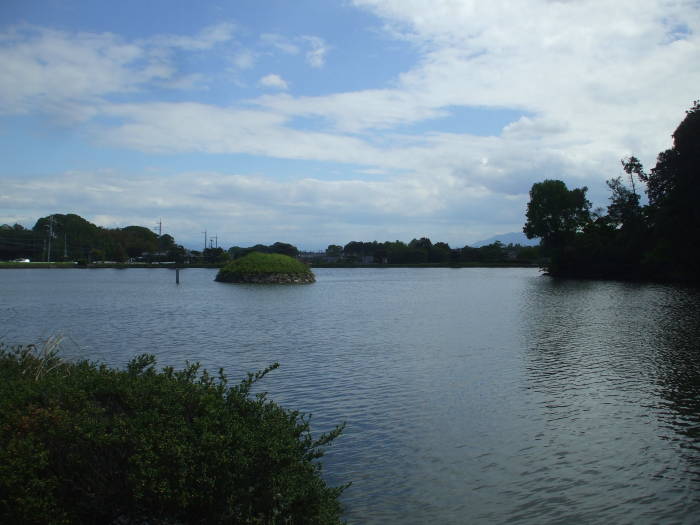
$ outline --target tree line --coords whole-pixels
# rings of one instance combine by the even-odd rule
[[[129,226],[122,228],[105,228],[98,226],[75,214],[54,214],[39,219],[31,230],[20,225],[0,225],[0,260],[29,259],[33,261],[75,261],[87,263],[109,261],[121,263],[130,260],[145,261],[200,262],[219,265],[253,252],[274,253],[297,257],[303,255],[296,246],[283,242],[276,242],[270,245],[258,244],[248,247],[233,246],[226,250],[220,247],[209,247],[202,251],[186,250],[169,234],[158,235],[147,227]],[[308,261],[314,263],[362,264],[455,264],[514,262],[534,264],[539,258],[539,248],[535,246],[506,245],[498,241],[485,246],[453,248],[446,242],[433,242],[428,238],[422,237],[406,243],[398,240],[383,242],[351,241],[343,246],[330,244],[324,252],[316,254]]]
[[[491,244],[479,247],[465,246],[461,248],[453,248],[446,242],[433,242],[428,238],[422,237],[406,243],[398,240],[394,241],[380,242],[374,241],[370,242],[352,241],[343,246],[337,245],[329,245],[325,252],[325,262],[348,262],[378,264],[446,264],[515,262],[526,263],[535,263],[539,258],[539,248],[534,246],[525,246],[510,244],[506,245],[498,241]]]
[[[144,226],[129,226],[122,228],[105,228],[98,226],[75,214],[55,214],[38,219],[33,228],[29,229],[19,224],[9,225],[0,225],[0,259],[10,260],[22,258],[27,258],[33,261],[106,261],[124,262],[129,259],[138,258],[146,254],[152,259],[173,260],[182,259],[186,249],[176,243],[173,237],[167,234],[158,235]]]
[[[697,179],[700,166],[700,101],[695,101],[673,134],[673,147],[658,154],[655,167],[647,172],[635,156],[622,160],[624,175],[606,181],[610,191],[608,209],[591,210],[591,204],[586,197],[587,187],[569,189],[561,180],[546,180],[532,185],[523,231],[530,238],[539,237],[541,249],[547,261],[545,267],[552,276],[635,279],[669,281],[697,281],[700,271],[700,192]],[[638,186],[643,186],[647,202],[643,205]]]

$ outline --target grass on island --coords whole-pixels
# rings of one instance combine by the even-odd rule
[[[228,280],[228,278],[234,278],[249,275],[277,274],[304,275],[308,275],[312,273],[309,267],[305,264],[291,257],[280,254],[272,254],[256,252],[252,252],[225,265],[220,271],[217,280]]]
[[[69,362],[58,357],[53,342],[41,349],[31,345],[0,349],[0,523],[145,523],[336,524],[341,522],[338,498],[343,489],[328,487],[320,476],[322,449],[341,433],[342,426],[313,440],[307,416],[282,408],[262,394],[250,395],[252,385],[277,366],[276,364],[230,387],[222,370],[214,377],[191,363],[178,372],[169,366],[157,371],[154,356],[146,354],[134,358],[123,371],[86,361]]]

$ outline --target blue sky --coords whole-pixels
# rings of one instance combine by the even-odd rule
[[[684,0],[621,0],[617,2],[540,0],[478,2],[474,0],[210,1],[4,1],[0,6],[0,206],[0,223],[18,222],[31,227],[37,218],[53,213],[77,213],[102,226],[152,225],[162,218],[165,230],[186,246],[197,247],[205,228],[225,246],[284,241],[309,250],[356,240],[406,240],[423,235],[458,247],[496,234],[520,230],[531,184],[554,177],[572,186],[586,185],[595,206],[606,206],[606,179],[620,175],[619,160],[634,153],[650,168],[657,153],[671,145],[671,133],[700,92],[700,4]]]

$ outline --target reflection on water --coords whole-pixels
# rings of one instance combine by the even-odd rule
[[[532,288],[525,305],[529,323],[525,329],[528,345],[526,367],[532,390],[538,398],[543,425],[541,455],[559,458],[548,470],[549,483],[559,487],[558,497],[567,499],[573,520],[620,522],[621,506],[629,523],[681,520],[693,521],[697,513],[698,449],[698,425],[700,414],[700,373],[697,341],[700,334],[700,301],[696,291],[671,286],[547,280]],[[585,487],[590,497],[581,497],[581,491],[565,489],[567,478],[576,486]],[[535,457],[535,463],[544,464],[547,460]],[[552,514],[558,510],[556,502],[551,507]]]
[[[177,287],[171,271],[7,270],[0,272],[0,313],[6,324],[0,331],[6,341],[24,342],[59,333],[71,340],[65,352],[121,366],[135,353],[156,352],[162,364],[182,365],[186,359],[229,370],[232,377],[279,360],[283,366],[262,383],[274,399],[313,414],[312,426],[321,432],[344,420],[347,430],[325,457],[325,474],[331,483],[354,482],[344,496],[348,523],[692,523],[700,510],[700,383],[699,334],[700,298],[696,291],[670,286],[552,280],[528,269],[320,269],[316,285],[300,287],[238,286],[213,282],[214,270],[185,270]]]

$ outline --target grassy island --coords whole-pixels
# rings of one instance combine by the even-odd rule
[[[225,265],[218,273],[215,280],[222,282],[245,283],[258,283],[262,284],[275,283],[311,283],[315,282],[314,274],[307,265],[291,257],[281,254],[253,252]]]
[[[341,433],[342,427],[312,439],[307,416],[283,408],[261,394],[251,395],[251,386],[278,365],[274,365],[230,387],[222,371],[215,377],[191,364],[178,371],[168,367],[156,371],[154,356],[145,354],[133,359],[125,369],[115,369],[85,361],[71,363],[31,346],[4,349],[0,343],[0,522],[30,524],[135,523],[167,524],[224,523],[251,524],[340,524],[339,488],[328,487],[321,477],[319,459],[325,446]]]

